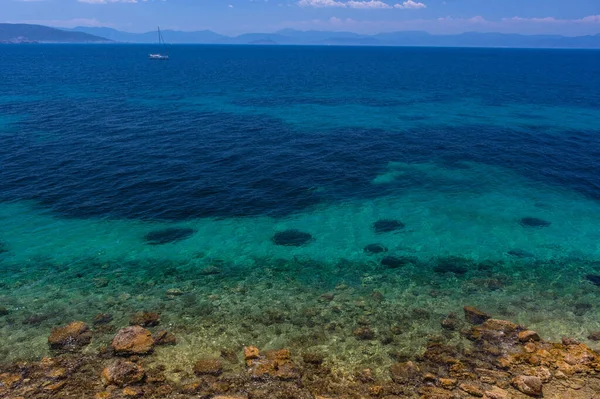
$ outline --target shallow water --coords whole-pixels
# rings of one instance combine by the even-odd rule
[[[291,47],[175,46],[169,63],[149,63],[145,46],[1,46],[0,75],[9,77],[0,85],[0,166],[1,304],[9,313],[0,317],[0,353],[8,359],[34,358],[47,354],[46,339],[50,327],[76,319],[91,323],[97,313],[112,313],[114,327],[126,325],[130,314],[142,310],[161,311],[162,325],[178,334],[179,345],[158,351],[160,357],[190,364],[199,353],[218,353],[221,348],[253,344],[267,348],[292,347],[300,351],[317,348],[328,353],[330,361],[350,365],[390,363],[390,353],[418,354],[428,337],[441,333],[440,320],[468,304],[525,324],[552,340],[567,334],[581,340],[600,328],[599,289],[585,276],[600,273],[600,179],[598,174],[600,103],[599,51]],[[277,245],[274,234],[292,229],[311,234],[303,245]],[[352,330],[368,324],[375,332],[375,341],[357,341]],[[379,220],[398,220],[404,227],[377,233],[373,225]],[[363,249],[378,243],[388,251],[372,255]],[[111,338],[109,333],[94,340],[95,348]],[[544,221],[533,227],[522,218],[537,218]],[[385,256],[403,257],[398,263],[382,261]]]

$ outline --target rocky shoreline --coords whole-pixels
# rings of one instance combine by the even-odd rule
[[[164,345],[178,345],[174,334],[159,327],[160,314],[142,311],[131,316],[130,325],[119,329],[109,344],[90,351],[90,344],[102,330],[110,315],[99,314],[93,329],[80,320],[53,329],[47,341],[55,356],[37,361],[17,362],[0,366],[0,397],[14,399],[35,398],[83,398],[106,399],[133,398],[175,398],[254,399],[267,398],[330,399],[379,398],[388,399],[411,398],[435,399],[468,398],[502,399],[539,397],[552,398],[594,399],[600,397],[600,355],[584,344],[565,337],[560,343],[544,341],[536,332],[509,321],[496,319],[478,309],[466,306],[463,317],[451,312],[441,323],[439,336],[431,337],[424,352],[410,359],[397,358],[385,373],[375,374],[372,369],[360,367],[351,375],[340,373],[337,365],[320,352],[294,353],[288,349],[262,350],[250,344],[240,348],[223,348],[219,357],[196,359],[192,370],[163,364],[155,348]],[[365,331],[355,331],[356,340],[364,339]],[[459,334],[460,339],[450,341],[449,336]]]

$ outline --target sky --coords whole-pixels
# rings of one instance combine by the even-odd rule
[[[152,30],[159,24],[162,29],[193,30],[209,29],[219,33],[233,35],[250,32],[274,32],[282,29],[348,31],[368,34],[393,31],[416,30],[426,31],[435,34],[453,34],[469,31],[532,34],[558,34],[570,36],[600,33],[600,0],[315,0],[0,0],[0,22],[35,23],[52,26],[70,28],[77,26],[103,26],[131,32],[142,32]]]

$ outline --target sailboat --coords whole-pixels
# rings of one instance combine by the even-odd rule
[[[162,45],[164,49],[164,54],[159,53],[149,54],[149,59],[156,60],[167,60],[170,58],[169,57],[166,50],[166,46],[160,30],[160,27],[158,27],[158,33],[159,45]]]

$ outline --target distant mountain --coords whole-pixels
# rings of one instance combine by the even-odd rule
[[[130,43],[158,43],[158,36],[156,31],[141,33],[132,33],[120,31],[111,28],[97,27],[77,27],[69,31],[82,32],[93,35],[101,36],[117,42]],[[208,30],[187,32],[170,30],[162,30],[163,36],[168,43],[188,44],[211,43],[216,43],[230,38],[227,37]]]
[[[14,24],[0,23],[0,43],[30,43],[34,42],[63,43],[95,43],[110,42],[106,38],[75,31],[70,32],[40,25],[22,24]]]

